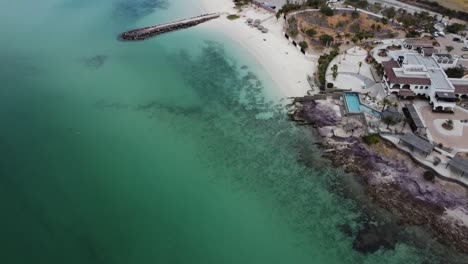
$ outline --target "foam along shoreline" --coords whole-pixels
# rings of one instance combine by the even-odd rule
[[[315,62],[304,55],[284,37],[283,30],[283,18],[277,20],[275,15],[257,7],[247,7],[240,13],[234,8],[234,4],[232,0],[202,0],[206,13],[219,12],[224,14],[238,14],[240,18],[233,20],[227,19],[225,15],[214,21],[199,26],[226,36],[242,46],[265,70],[271,79],[278,86],[278,91],[273,91],[281,97],[297,97],[305,95],[311,88],[307,80],[307,75],[312,76],[315,70]],[[246,18],[259,19],[263,21],[261,25],[268,29],[268,33],[263,33],[259,30],[251,27],[246,24]]]

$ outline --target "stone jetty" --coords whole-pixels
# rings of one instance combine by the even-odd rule
[[[161,34],[170,32],[195,26],[213,19],[219,18],[221,14],[217,13],[212,14],[207,14],[187,19],[182,20],[175,22],[164,24],[148,27],[137,29],[125,32],[121,34],[119,39],[123,41],[133,41],[144,40]]]

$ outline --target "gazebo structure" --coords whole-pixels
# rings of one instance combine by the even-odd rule
[[[434,148],[434,145],[425,139],[422,138],[412,133],[406,133],[405,135],[400,138],[400,142],[402,142],[409,146],[409,148],[413,151],[416,149],[423,153],[426,157],[430,154],[431,154]]]
[[[449,166],[455,170],[459,172],[461,172],[461,174],[463,177],[466,173],[468,176],[468,160],[466,159],[464,159],[459,156],[455,156],[454,158],[449,161],[446,167],[446,168]]]
[[[410,126],[413,132],[415,132],[419,134],[421,134],[425,133],[427,128],[424,125],[416,109],[413,104],[406,104],[404,108],[403,107],[403,112],[406,117],[409,121]]]

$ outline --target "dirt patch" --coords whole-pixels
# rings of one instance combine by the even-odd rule
[[[297,30],[302,37],[312,42],[316,42],[320,35],[326,34],[332,36],[337,40],[343,42],[350,41],[355,34],[364,34],[369,37],[380,38],[386,38],[394,36],[400,33],[399,30],[392,25],[388,24],[383,24],[379,18],[374,16],[358,12],[357,14],[352,11],[346,11],[340,10],[334,15],[329,17],[319,12],[306,12],[295,15],[297,23],[292,26],[297,26]],[[313,36],[307,36],[306,32],[311,29],[315,30],[316,34]]]

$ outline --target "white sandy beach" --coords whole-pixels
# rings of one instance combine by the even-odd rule
[[[201,0],[207,12],[219,12],[224,13],[222,17],[204,24],[200,26],[216,31],[225,35],[237,42],[253,56],[264,68],[274,82],[279,88],[279,94],[284,97],[304,96],[311,89],[307,81],[307,75],[313,75],[316,67],[314,61],[305,57],[301,52],[284,37],[283,32],[283,19],[277,20],[274,15],[262,9],[252,7],[248,8],[237,14],[232,0]],[[247,18],[266,20],[261,24],[270,30],[267,34],[261,33],[258,29],[249,27],[246,23]],[[225,17],[227,13],[240,15],[241,18],[234,20],[229,20]]]

